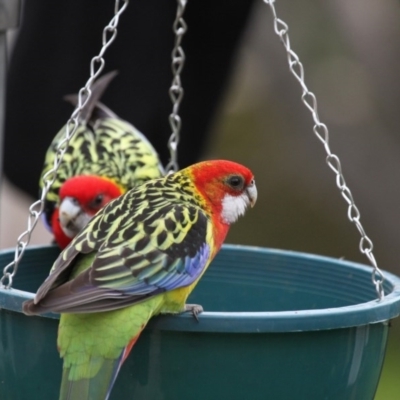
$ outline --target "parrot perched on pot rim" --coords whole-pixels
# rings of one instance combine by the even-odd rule
[[[45,223],[52,232],[58,245],[63,249],[79,231],[83,228],[96,212],[111,200],[119,196],[135,186],[141,184],[147,180],[162,176],[164,172],[156,152],[145,136],[129,123],[121,119],[98,100],[116,74],[114,70],[99,79],[92,86],[92,95],[82,110],[78,127],[67,148],[57,174],[56,178],[47,195],[45,201],[44,215]],[[42,177],[53,167],[56,155],[57,147],[65,135],[65,125],[53,140],[46,154],[40,181],[40,189],[44,184]],[[70,95],[65,98],[76,105],[78,101],[78,96]]]
[[[257,197],[257,190],[252,172],[248,168],[230,161],[217,160],[202,162],[161,178],[148,181],[107,204],[69,244],[55,262],[49,276],[37,291],[35,298],[22,304],[24,313],[30,315],[52,312],[61,313],[58,337],[58,348],[64,361],[60,400],[106,400],[122,364],[150,318],[160,313],[178,313],[191,310],[195,316],[202,311],[201,306],[185,304],[187,298],[219,250],[228,232],[230,225],[245,213],[246,208],[255,204]]]

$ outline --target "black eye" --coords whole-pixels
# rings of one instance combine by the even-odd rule
[[[94,207],[95,206],[100,206],[102,204],[103,200],[103,194],[98,194],[100,195],[97,195],[95,199],[94,199],[92,203]]]
[[[227,183],[234,189],[242,189],[244,185],[244,180],[241,176],[237,176],[236,175],[232,176],[227,179]]]

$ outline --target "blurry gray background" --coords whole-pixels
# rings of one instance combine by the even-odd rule
[[[382,268],[400,273],[398,251],[400,152],[400,85],[399,81],[400,7],[397,1],[376,2],[369,0],[357,0],[309,1],[277,1],[276,8],[282,19],[288,23],[292,46],[304,63],[306,82],[318,98],[320,119],[329,126],[331,149],[341,157],[344,173],[361,213],[361,219],[375,246],[376,256]],[[267,6],[260,4],[255,8],[251,26],[244,41],[235,78],[210,143],[207,156],[221,156],[234,159],[249,165],[254,169],[260,193],[260,200],[253,212],[231,230],[230,241],[304,251],[364,261],[358,250],[359,234],[346,218],[347,208],[336,187],[334,175],[325,163],[324,148],[313,134],[311,116],[300,100],[301,91],[297,82],[289,72],[283,47],[273,32],[271,15]]]
[[[300,86],[288,70],[285,52],[278,38],[274,33],[270,8],[260,1],[256,5],[238,56],[236,70],[208,143],[204,158],[225,158],[244,163],[254,170],[259,191],[257,206],[232,228],[227,241],[237,243],[296,250],[367,262],[358,249],[360,234],[347,218],[347,206],[335,185],[335,176],[325,163],[324,149],[312,132],[313,123],[309,112],[302,103]],[[361,220],[375,247],[375,255],[381,268],[400,274],[399,232],[400,218],[399,206],[400,192],[400,51],[400,3],[396,0],[316,0],[288,1],[280,0],[275,3],[279,16],[288,23],[292,47],[304,63],[306,83],[317,96],[321,121],[329,125],[331,150],[340,157],[345,177],[361,213]],[[18,235],[25,229],[28,205],[33,202],[3,180],[0,203],[0,244],[2,248],[13,246]],[[31,243],[49,243],[50,237],[40,225]],[[400,390],[397,385],[386,391],[382,399],[388,400],[400,398]],[[398,376],[400,362],[397,354],[396,360],[389,357],[393,368],[382,377]]]
[[[260,1],[255,5],[250,23],[237,58],[236,70],[208,143],[204,158],[229,158],[243,163],[254,169],[260,194],[258,205],[230,231],[229,241],[304,251],[356,260],[365,261],[358,249],[359,236],[357,230],[347,219],[347,207],[335,185],[335,176],[326,164],[324,149],[313,133],[311,116],[300,100],[301,92],[299,85],[288,70],[285,52],[273,29],[269,7]],[[400,84],[397,76],[400,69],[400,7],[398,1],[346,0],[305,0],[298,2],[281,0],[276,3],[278,14],[290,27],[291,43],[304,65],[306,82],[318,98],[320,119],[329,126],[331,149],[341,158],[344,173],[361,213],[361,220],[374,243],[376,256],[381,267],[400,273],[397,232],[400,219],[398,209],[400,166]],[[1,247],[13,246],[16,236],[25,228],[27,207],[33,199],[27,199],[4,181],[1,205]],[[34,237],[34,243],[48,243],[49,237],[42,232]]]

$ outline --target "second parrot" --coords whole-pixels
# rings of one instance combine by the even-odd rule
[[[105,75],[93,84],[91,97],[82,110],[79,125],[67,148],[60,166],[57,172],[57,177],[46,196],[44,214],[45,223],[53,233],[55,240],[60,247],[64,248],[81,229],[85,226],[95,213],[111,200],[119,196],[135,186],[139,185],[148,180],[162,176],[164,172],[155,149],[142,133],[129,123],[119,118],[109,109],[98,100],[117,72],[112,72]],[[40,188],[43,187],[43,177],[53,166],[58,145],[65,135],[65,125],[54,139],[46,154],[44,166],[40,181]],[[67,96],[66,99],[76,104],[78,96]]]

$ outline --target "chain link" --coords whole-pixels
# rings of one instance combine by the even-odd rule
[[[183,18],[183,14],[188,0],[177,0],[178,7],[176,17],[173,26],[173,30],[175,34],[175,42],[172,54],[172,61],[171,65],[173,74],[172,84],[169,90],[170,97],[173,104],[173,108],[172,112],[169,116],[169,121],[172,132],[168,142],[168,147],[170,151],[170,161],[166,167],[167,173],[175,172],[179,169],[177,155],[177,149],[180,138],[181,123],[181,119],[178,113],[184,92],[181,82],[181,73],[183,69],[185,61],[185,54],[181,45],[182,39],[187,30],[187,26]]]
[[[304,78],[304,69],[297,54],[291,49],[288,31],[288,26],[285,22],[278,18],[274,4],[275,0],[263,0],[266,4],[270,6],[273,16],[274,24],[274,31],[279,37],[286,51],[289,68],[291,72],[299,83],[302,89],[302,94],[301,98],[303,103],[311,112],[314,123],[313,129],[314,133],[324,146],[327,155],[326,162],[336,175],[336,184],[348,206],[348,217],[351,222],[354,223],[361,236],[359,247],[360,252],[366,255],[370,262],[373,268],[372,279],[379,300],[384,299],[384,291],[383,287],[384,277],[382,272],[378,267],[377,263],[373,254],[373,244],[370,238],[366,234],[364,229],[360,221],[360,212],[356,206],[351,192],[346,183],[342,170],[341,163],[337,155],[332,153],[329,144],[329,132],[327,126],[321,122],[318,113],[316,96],[307,88]]]
[[[92,58],[90,65],[90,77],[83,88],[81,88],[78,94],[78,104],[66,124],[66,129],[65,136],[58,146],[53,166],[42,178],[44,184],[40,199],[33,203],[29,208],[29,214],[27,228],[18,238],[15,250],[14,260],[3,269],[3,275],[0,281],[0,286],[7,289],[12,288],[13,278],[17,272],[18,266],[30,241],[32,233],[43,211],[46,196],[57,175],[57,171],[70,142],[78,127],[81,113],[91,96],[91,86],[103,70],[105,63],[103,56],[107,49],[116,38],[119,18],[128,6],[129,0],[122,0],[123,5],[120,5],[120,0],[115,1],[114,15],[108,25],[104,28],[102,38],[102,47],[98,55]]]

